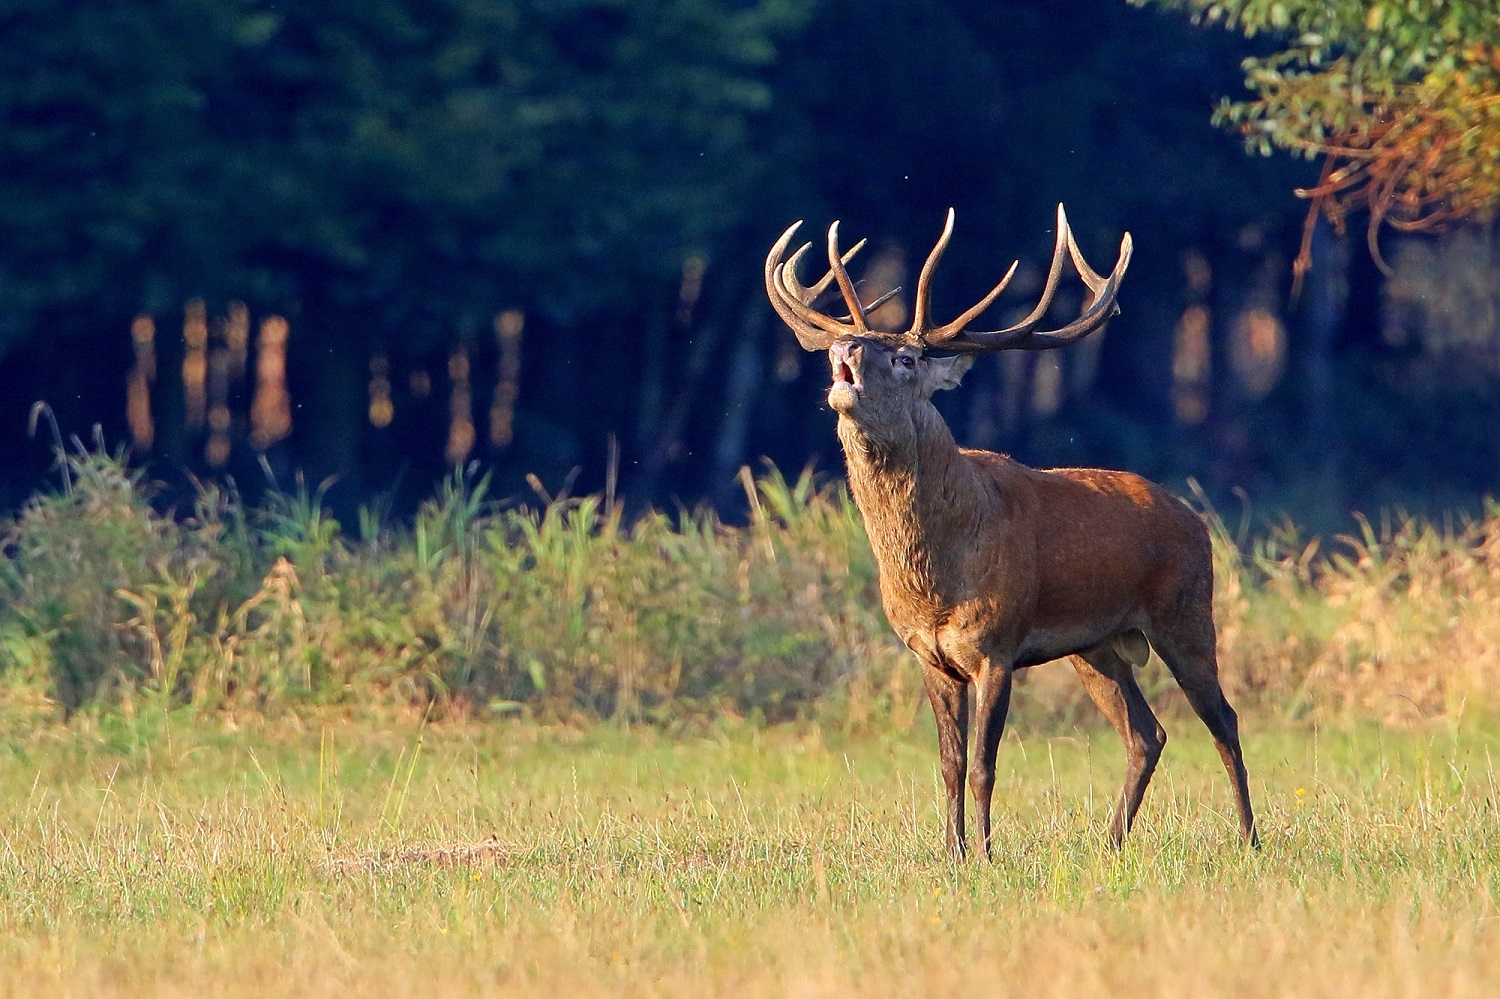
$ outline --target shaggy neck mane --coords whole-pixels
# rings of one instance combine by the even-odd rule
[[[849,417],[840,415],[837,431],[845,454],[851,491],[864,519],[886,596],[928,607],[932,613],[940,615],[947,583],[961,577],[947,564],[961,559],[978,526],[982,487],[975,468],[961,453],[939,412],[928,402],[912,410],[910,428],[893,435],[873,434]]]

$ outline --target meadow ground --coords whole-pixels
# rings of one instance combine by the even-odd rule
[[[1219,666],[1241,716],[1264,849],[1243,850],[1230,821],[1228,782],[1208,739],[1158,662],[1141,676],[1172,737],[1132,839],[1118,855],[1104,841],[1124,754],[1062,665],[1020,685],[999,768],[996,862],[954,865],[943,856],[935,743],[915,667],[880,614],[875,570],[856,510],[838,484],[744,475],[750,522],[728,526],[708,512],[626,517],[603,497],[549,500],[537,511],[489,504],[484,483],[456,475],[407,527],[364,512],[357,536],[343,535],[305,488],[247,509],[234,494],[206,486],[190,515],[168,516],[119,457],[59,446],[61,484],[0,526],[0,996],[522,995],[1069,996],[1500,996],[1500,795],[1494,761],[1500,720],[1500,504],[1461,522],[1358,521],[1353,536],[1305,541],[1288,527],[1254,539],[1214,518]]]
[[[1320,727],[1245,715],[1246,746],[1265,849],[1246,852],[1234,838],[1227,781],[1201,725],[1175,712],[1166,720],[1172,739],[1131,842],[1117,855],[1103,838],[1123,759],[1112,731],[1031,722],[1024,687],[1001,755],[995,863],[952,864],[942,856],[935,749],[925,713],[909,729],[851,735],[812,725],[712,727],[695,736],[613,726],[549,727],[532,722],[283,721],[228,728],[222,715],[110,713],[9,736],[0,767],[0,995],[656,995],[920,995],[1489,996],[1500,994],[1500,793],[1494,760],[1500,726],[1472,718],[1438,728]]]

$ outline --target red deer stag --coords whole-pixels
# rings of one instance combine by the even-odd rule
[[[1055,249],[1040,301],[1020,323],[991,333],[968,330],[1010,282],[1016,263],[983,299],[947,325],[933,326],[928,316],[932,276],[952,234],[953,214],[922,268],[915,294],[913,326],[901,335],[871,330],[868,317],[879,302],[862,303],[844,265],[862,245],[840,254],[837,221],[828,230],[829,273],[811,288],[800,284],[796,267],[811,243],[784,259],[799,222],[786,230],[765,259],[765,281],[772,305],[807,350],[827,352],[833,372],[827,402],[835,410],[850,483],[878,564],[883,607],[894,630],[921,662],[925,687],[936,717],[946,801],[946,845],[954,858],[965,856],[964,786],[968,737],[969,683],[976,687],[977,743],[968,780],[977,807],[982,848],[989,857],[995,763],[1016,670],[1069,656],[1086,690],[1126,743],[1126,775],[1109,833],[1118,847],[1131,826],[1167,738],[1131,672],[1155,649],[1212,735],[1233,783],[1240,828],[1247,843],[1258,844],[1235,713],[1222,692],[1217,670],[1209,535],[1199,516],[1165,490],[1131,473],[1090,469],[1035,470],[997,453],[959,448],[930,398],[936,390],[954,388],[980,352],[1060,348],[1101,328],[1118,310],[1115,300],[1133,249],[1127,232],[1113,271],[1105,279],[1085,264],[1059,205]],[[1055,330],[1038,330],[1056,292],[1066,254],[1088,288],[1090,301],[1078,319]],[[813,309],[814,301],[836,280],[849,315],[839,320]]]

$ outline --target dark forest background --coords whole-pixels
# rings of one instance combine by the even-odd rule
[[[303,475],[347,521],[362,504],[405,515],[455,466],[492,473],[494,493],[531,498],[530,472],[548,492],[611,489],[636,506],[710,503],[735,516],[744,464],[840,471],[822,358],[803,353],[766,304],[760,269],[768,246],[793,219],[871,239],[863,264],[906,287],[953,205],[958,229],[935,286],[937,316],[974,302],[1016,256],[1035,274],[1050,252],[1059,200],[1093,266],[1105,270],[1125,229],[1137,245],[1117,319],[1103,335],[1062,353],[985,358],[941,404],[961,443],[1007,451],[1032,464],[1128,467],[1182,490],[1191,476],[1221,505],[1244,497],[1263,520],[1285,513],[1314,530],[1346,527],[1349,510],[1473,508],[1500,483],[1500,284],[1490,228],[1386,241],[1387,277],[1362,245],[1319,224],[1312,273],[1295,299],[1289,287],[1307,205],[1290,192],[1317,178],[1314,163],[1247,156],[1239,139],[1209,124],[1215,100],[1242,93],[1240,61],[1256,43],[1118,0],[560,0],[337,0],[311,5],[222,0],[0,0],[0,506],[14,508],[49,475],[51,430],[28,431],[34,403],[45,400],[64,435],[128,448],[171,505],[199,478],[231,478],[248,496]],[[990,315],[1026,308],[1025,295],[1007,295]]]

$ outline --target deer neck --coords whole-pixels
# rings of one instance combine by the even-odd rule
[[[877,562],[888,614],[893,602],[941,615],[944,593],[959,583],[958,563],[973,536],[980,506],[975,470],[959,450],[946,423],[929,401],[913,409],[910,432],[904,426],[895,434],[874,433],[841,414],[837,430],[845,454],[851,491],[863,518]]]

